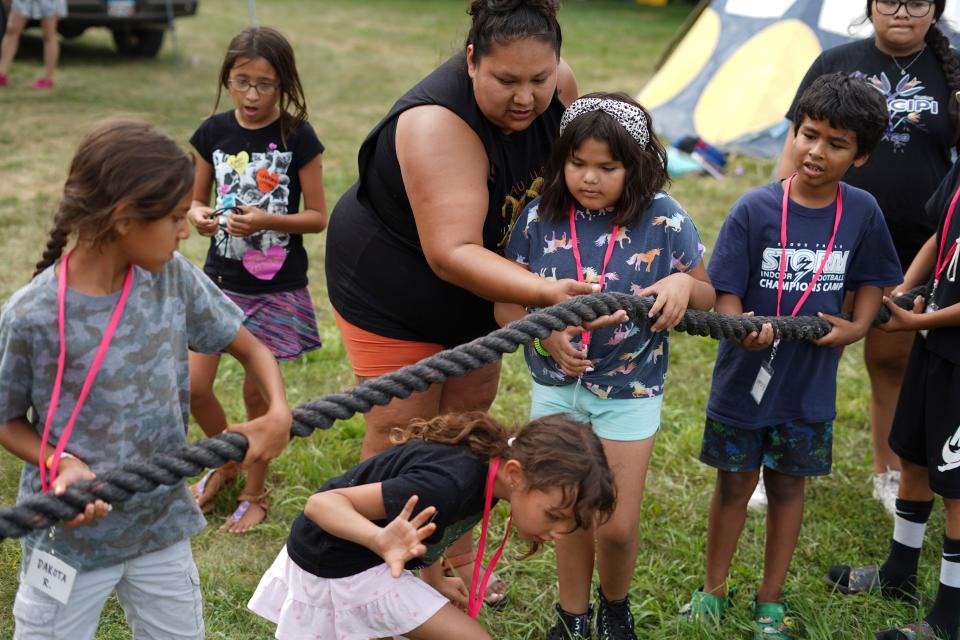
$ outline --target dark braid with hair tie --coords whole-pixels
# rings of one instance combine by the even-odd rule
[[[925,42],[937,58],[942,70],[950,95],[948,109],[952,119],[954,144],[960,151],[960,140],[958,140],[958,116],[960,112],[955,95],[960,89],[960,65],[951,48],[949,40],[941,30],[934,23],[928,30],[925,36]]]
[[[70,230],[63,227],[60,221],[59,213],[55,218],[55,226],[51,229],[45,249],[40,260],[36,265],[35,271],[32,277],[35,277],[56,262],[62,255],[70,235]]]
[[[503,45],[521,39],[532,37],[550,44],[559,57],[562,38],[561,29],[557,19],[559,0],[472,0],[467,13],[473,18],[464,46],[474,46],[474,59],[478,60],[489,53],[495,45]]]

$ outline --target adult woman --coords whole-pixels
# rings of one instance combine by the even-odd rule
[[[577,97],[576,82],[570,69],[560,58],[561,30],[556,18],[557,0],[472,0],[469,11],[472,21],[463,52],[451,58],[405,94],[368,136],[359,152],[360,178],[336,204],[327,233],[326,267],[327,287],[357,380],[380,375],[496,329],[491,300],[508,301],[531,306],[548,306],[575,294],[592,292],[589,285],[569,280],[548,282],[498,255],[515,216],[539,190],[541,168],[558,133],[563,107]],[[492,364],[367,413],[362,459],[388,449],[390,428],[416,418],[427,419],[444,412],[488,409],[496,395],[500,364]],[[450,553],[450,563],[469,575],[469,537]]]
[[[13,0],[0,50],[0,87],[7,85],[9,71],[18,48],[21,34],[30,19],[39,20],[42,28],[43,46],[44,74],[33,83],[33,89],[53,89],[53,77],[59,57],[60,50],[57,32],[57,20],[67,15],[67,0]]]
[[[904,271],[935,228],[936,221],[925,216],[925,203],[950,167],[952,148],[956,141],[954,93],[960,89],[960,64],[936,23],[945,9],[945,0],[867,0],[866,12],[875,30],[875,38],[851,43],[822,53],[809,69],[796,95],[821,74],[840,71],[861,76],[887,96],[890,119],[887,131],[866,165],[849,170],[844,181],[873,193],[882,208]],[[910,332],[886,333],[873,328],[866,337],[864,355],[872,390],[871,420],[873,444],[874,496],[893,514],[899,480],[899,460],[887,443],[902,378],[913,337]],[[786,163],[794,134],[791,126],[778,172],[780,178],[789,174]],[[792,119],[796,99],[786,117]]]

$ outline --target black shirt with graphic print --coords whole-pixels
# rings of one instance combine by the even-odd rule
[[[936,219],[926,215],[924,205],[950,167],[952,160],[953,127],[949,113],[950,94],[940,65],[933,50],[894,59],[878,50],[872,37],[824,51],[811,66],[797,91],[786,117],[792,121],[800,97],[813,81],[822,75],[837,72],[859,76],[886,95],[890,118],[888,128],[864,167],[851,167],[843,181],[868,191],[877,199],[889,228],[901,262],[901,267],[906,270],[918,250],[934,231]]]
[[[943,232],[943,227],[950,204],[960,184],[960,161],[952,167],[927,204],[927,214],[939,221],[937,227],[937,250],[939,250]],[[960,327],[952,326],[932,329],[928,332],[926,343],[928,349],[943,358],[960,366]],[[931,302],[941,309],[960,303],[960,283],[958,277],[957,263],[947,261],[947,265],[943,270],[938,285]],[[960,238],[960,205],[953,215],[943,248],[943,256],[946,257],[951,248]],[[960,254],[960,246],[953,255]]]
[[[408,562],[405,568],[414,570],[433,564],[453,541],[472,529],[482,518],[488,462],[477,457],[467,447],[414,440],[367,460],[325,483],[320,492],[380,482],[386,517],[373,523],[383,527],[398,516],[412,495],[419,496],[413,515],[432,505],[438,510],[431,521],[436,524],[436,531],[424,541],[428,552]],[[383,559],[366,547],[329,534],[302,513],[294,522],[287,543],[287,554],[304,571],[323,578],[342,578],[358,574],[383,563]]]
[[[190,139],[199,156],[213,168],[213,207],[217,209],[237,205],[252,205],[278,216],[300,212],[301,198],[300,169],[322,153],[324,148],[311,125],[306,123],[282,139],[279,119],[261,129],[245,129],[238,123],[234,110],[211,116],[203,122]],[[203,271],[223,289],[244,294],[274,293],[307,287],[307,258],[301,235],[262,230],[247,237],[230,237],[225,230],[226,213],[221,219],[221,228],[211,240]]]

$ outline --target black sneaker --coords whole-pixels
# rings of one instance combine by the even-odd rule
[[[629,606],[629,596],[617,601],[608,601],[603,594],[602,589],[598,587],[598,595],[599,601],[595,623],[598,640],[638,640],[634,630],[634,621]]]
[[[548,632],[547,640],[592,640],[591,625],[591,620],[593,616],[593,606],[588,606],[588,611],[583,614],[571,614],[566,612],[558,605],[555,606],[558,614],[558,620]]]

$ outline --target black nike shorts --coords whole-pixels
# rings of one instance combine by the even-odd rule
[[[931,490],[945,498],[960,498],[960,366],[942,358],[926,349],[925,339],[918,335],[911,352],[902,385],[889,440],[890,447],[898,456],[914,464],[927,467]]]

